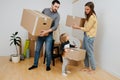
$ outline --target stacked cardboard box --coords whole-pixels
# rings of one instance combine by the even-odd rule
[[[67,15],[66,23],[66,27],[67,26],[71,27],[74,23],[75,24],[81,27],[84,27],[85,19],[86,18],[83,18],[75,16]]]
[[[36,44],[37,36],[34,36],[29,33],[28,34],[28,38],[30,42],[29,49],[30,47],[30,56],[33,57],[34,57],[35,51],[36,47],[35,49]],[[43,52],[44,52],[42,47],[40,54],[41,52],[40,56],[43,56]]]
[[[34,57],[35,51],[35,46],[37,38],[38,37],[31,35],[29,32],[28,34],[28,38],[30,41],[29,50],[30,48],[30,57]]]
[[[32,34],[28,33],[28,39],[33,40],[37,40],[37,36],[33,36]]]
[[[46,15],[43,14],[38,11],[36,11],[28,9],[24,9],[23,11],[21,23],[22,27],[23,27],[31,34],[35,36],[39,36],[41,31],[42,30],[46,30],[50,28],[51,27],[52,19]]]

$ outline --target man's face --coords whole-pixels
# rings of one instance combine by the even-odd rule
[[[53,5],[52,6],[52,10],[53,12],[57,12],[58,8],[59,10],[60,4],[56,3]]]

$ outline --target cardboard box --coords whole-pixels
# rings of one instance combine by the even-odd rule
[[[86,52],[87,51],[82,49],[76,48],[71,48],[71,49],[66,55],[67,58],[71,60],[78,61],[80,61],[85,59]]]
[[[80,67],[84,67],[84,60],[80,61],[78,61],[70,60],[69,63],[69,65],[75,66],[79,66],[80,64]]]
[[[75,24],[81,27],[84,27],[85,19],[86,18],[82,18],[75,16],[67,15],[66,26],[67,26],[71,27],[74,23]]]
[[[32,34],[28,33],[28,39],[31,40],[37,40],[37,36],[33,36]]]
[[[36,11],[28,9],[24,9],[23,11],[21,23],[22,27],[23,27],[31,34],[35,36],[39,36],[39,35],[41,31],[42,30],[46,30],[50,28],[52,23],[52,19],[46,15],[41,13],[38,11]]]
[[[30,57],[34,57],[35,53],[36,45],[36,40],[30,40],[30,46],[29,44],[30,53]],[[44,53],[44,46],[43,46],[40,52],[40,57],[42,57]]]
[[[30,50],[30,57],[34,57],[35,53],[36,45],[37,36],[34,36],[29,33],[28,34],[28,38],[30,42],[29,48]],[[40,52],[40,57],[42,57],[44,53],[43,49],[45,48],[42,48]],[[44,46],[44,45],[43,44],[43,46]]]
[[[33,40],[30,40],[30,47],[29,45],[30,53],[30,57],[34,57],[35,51],[35,42],[37,41]]]
[[[70,60],[69,63],[69,65],[76,66],[80,65],[79,64],[78,61]]]

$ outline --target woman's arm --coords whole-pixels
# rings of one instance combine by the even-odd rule
[[[86,32],[90,31],[90,29],[94,27],[94,25],[96,22],[96,17],[93,15],[92,14],[87,22],[85,26],[84,24],[84,27],[81,27],[81,30]]]
[[[73,23],[72,28],[77,29],[81,29],[81,27],[77,26],[79,25],[74,24]]]

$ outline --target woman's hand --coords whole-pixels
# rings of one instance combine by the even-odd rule
[[[72,28],[76,28],[75,29],[78,27],[75,23],[74,25],[73,23]]]
[[[81,29],[77,24],[73,24],[72,27],[72,28],[77,29]]]

